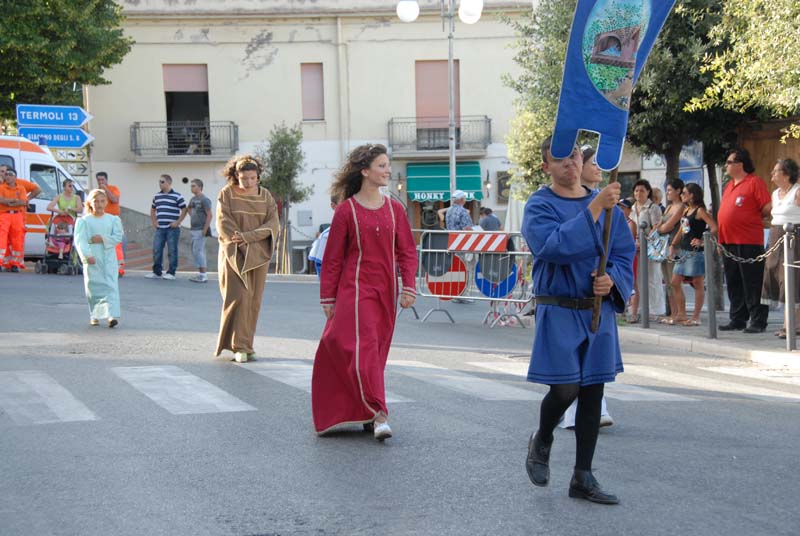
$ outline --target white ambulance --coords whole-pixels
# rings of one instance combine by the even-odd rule
[[[63,180],[68,179],[73,180],[76,192],[82,199],[84,195],[80,185],[70,175],[53,157],[48,147],[39,145],[23,137],[9,136],[0,136],[0,165],[7,165],[15,170],[19,178],[35,183],[42,189],[40,195],[30,203],[26,217],[25,258],[42,258],[45,253],[45,238],[46,227],[51,215],[46,209],[51,200],[61,193]]]

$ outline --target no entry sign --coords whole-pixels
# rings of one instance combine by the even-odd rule
[[[466,288],[468,276],[466,266],[462,260],[457,256],[453,256],[450,268],[447,272],[440,276],[434,276],[427,274],[425,278],[428,288],[432,294],[437,296],[444,300],[448,300],[460,296]]]

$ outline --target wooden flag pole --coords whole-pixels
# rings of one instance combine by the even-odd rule
[[[603,231],[603,254],[600,259],[597,270],[596,278],[606,274],[606,270],[610,240],[611,226],[613,215],[613,207],[605,210],[605,215]],[[601,308],[603,296],[595,296],[594,299],[591,329],[593,333],[597,332],[599,328]],[[618,170],[618,166],[611,171],[609,179],[609,184],[617,182]]]

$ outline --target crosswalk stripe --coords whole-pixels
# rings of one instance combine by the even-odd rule
[[[406,376],[450,390],[487,400],[523,400],[530,401],[541,400],[543,395],[535,391],[507,385],[499,381],[489,380],[458,371],[444,368],[418,361],[409,361],[393,360],[388,363],[390,370]]]
[[[730,382],[719,379],[687,374],[654,367],[635,365],[626,365],[626,370],[637,376],[649,378],[665,382],[707,391],[722,392],[746,396],[759,399],[771,400],[776,398],[795,399],[800,399],[800,394],[796,394],[787,392]]]
[[[261,360],[256,362],[241,366],[244,368],[260,375],[306,392],[311,393],[311,381],[313,369],[312,364],[302,361],[296,361]],[[386,390],[386,403],[398,403],[411,402],[412,400]]]
[[[665,392],[645,387],[615,382],[605,384],[604,393],[607,398],[625,401],[661,401],[684,402],[694,402],[700,399]]]
[[[212,384],[176,366],[136,366],[132,367],[115,367],[111,369],[115,374],[166,410],[175,415],[251,411],[256,409]]]
[[[27,370],[0,372],[0,405],[16,424],[41,424],[61,422],[92,421],[97,419],[94,413],[78,400],[66,389],[45,373],[38,371]]]
[[[469,362],[465,364],[502,373],[526,379],[529,366],[528,363],[518,362]]]
[[[762,380],[771,382],[792,385],[800,385],[800,373],[788,373],[778,370],[766,370],[749,368],[731,367],[701,367],[701,370],[754,379]]]
[[[695,401],[696,399],[643,387],[616,382],[612,382],[605,385],[604,391],[607,398],[625,401]],[[466,364],[515,376],[526,380],[529,366],[528,363],[520,362],[470,362]]]

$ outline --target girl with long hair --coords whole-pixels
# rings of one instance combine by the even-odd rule
[[[362,145],[354,149],[332,183],[331,194],[341,200],[335,211],[326,247],[320,285],[321,305],[327,320],[316,354],[312,379],[312,410],[315,429],[320,435],[344,424],[361,424],[380,441],[392,436],[385,396],[384,372],[395,324],[398,299],[402,308],[409,308],[415,301],[417,261],[415,244],[403,205],[382,193],[381,189],[389,184],[391,169],[386,148],[382,145]],[[398,286],[398,269],[402,280],[402,286]]]
[[[118,280],[118,264],[116,254],[116,245],[122,241],[123,231],[120,217],[105,213],[108,198],[103,190],[93,189],[87,196],[85,204],[85,214],[77,220],[75,230],[75,242],[77,251],[83,267],[85,291],[90,310],[90,325],[97,326],[103,318],[111,329],[118,324],[120,315],[120,302]]]
[[[680,221],[685,209],[685,206],[682,201],[682,196],[685,185],[681,179],[672,179],[667,182],[666,190],[667,206],[661,222],[656,228],[657,232],[662,235],[668,235],[668,243],[671,244],[680,229]],[[670,314],[661,320],[662,324],[674,325],[676,317],[675,314],[675,303],[671,283],[673,271],[673,263],[664,260],[661,265],[663,280],[666,284],[666,291],[669,307]]]
[[[218,339],[215,356],[219,356],[224,349],[234,353],[234,359],[240,363],[246,362],[255,356],[253,344],[269,263],[275,247],[279,230],[279,221],[276,203],[268,190],[260,185],[261,163],[251,155],[233,157],[226,165],[222,173],[228,183],[219,191],[216,218],[219,241],[218,269],[220,290],[223,300]]]
[[[682,197],[686,207],[680,223],[680,230],[673,240],[670,250],[671,257],[676,255],[683,260],[676,263],[674,268],[671,282],[675,305],[673,316],[674,322],[686,326],[700,326],[700,315],[704,299],[704,278],[705,270],[703,236],[707,226],[715,236],[717,232],[717,224],[705,208],[703,190],[696,184],[690,183],[685,186]],[[685,277],[690,279],[695,292],[695,305],[692,317],[687,319],[685,297],[681,287]]]

